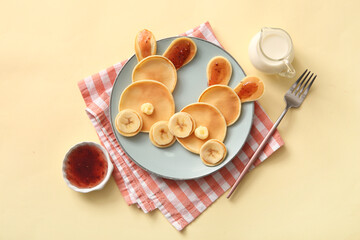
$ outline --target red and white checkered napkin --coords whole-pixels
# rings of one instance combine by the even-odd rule
[[[112,66],[107,69],[86,78],[78,83],[79,88],[87,106],[86,111],[91,121],[94,126],[102,144],[108,151],[111,157],[114,167],[113,176],[123,196],[128,204],[136,204],[146,213],[155,209],[159,209],[168,220],[177,230],[181,230],[185,227],[204,211],[217,199],[232,186],[238,176],[262,140],[273,124],[260,105],[255,101],[255,114],[253,124],[249,138],[238,155],[228,164],[220,170],[208,176],[194,180],[178,181],[164,179],[145,171],[135,164],[124,152],[119,145],[111,128],[109,112],[109,103],[112,87],[117,75],[127,61],[123,61]],[[209,23],[207,22],[181,35],[203,38],[220,46]],[[284,143],[277,131],[267,144],[255,165],[256,166],[262,162],[275,151],[284,144]]]

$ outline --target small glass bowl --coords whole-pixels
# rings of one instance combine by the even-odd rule
[[[105,148],[98,144],[94,142],[81,142],[71,147],[69,151],[66,154],[63,161],[62,171],[64,180],[69,187],[75,191],[83,193],[87,193],[93,191],[102,189],[105,186],[109,179],[113,171],[113,165],[111,161],[110,160],[109,155]],[[89,188],[80,188],[76,186],[72,185],[72,184],[67,178],[65,169],[66,167],[66,163],[68,160],[69,154],[80,146],[94,146],[101,150],[106,158],[108,167],[106,176],[104,178],[99,184],[93,187]]]

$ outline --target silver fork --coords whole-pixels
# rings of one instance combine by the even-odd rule
[[[266,144],[269,138],[271,137],[285,115],[290,108],[297,108],[301,105],[308,93],[313,83],[317,76],[317,75],[313,76],[314,74],[307,70],[298,78],[298,79],[290,88],[286,93],[284,97],[286,103],[286,107],[278,119],[263,140],[254,154],[241,173],[239,177],[234,184],[231,189],[226,198],[230,198],[230,197],[244,176],[255,161]]]

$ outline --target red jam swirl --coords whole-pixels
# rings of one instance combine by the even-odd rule
[[[68,159],[65,166],[65,170],[66,176],[70,183],[75,186],[81,188],[90,188],[94,187],[100,183],[105,177],[107,173],[108,165],[106,157],[101,149],[95,146],[89,145],[84,145],[76,148],[68,155]]]
[[[239,96],[241,100],[246,99],[250,97],[257,91],[258,87],[257,83],[249,82],[248,82],[244,84],[241,89],[238,93],[238,97]]]
[[[170,50],[166,55],[165,57],[167,57],[174,65],[176,69],[178,69],[183,66],[190,54],[190,50],[191,46],[189,42],[183,41],[182,41],[173,46]]]
[[[215,62],[211,68],[209,83],[209,86],[221,83],[225,76],[226,76],[227,66],[226,62]]]

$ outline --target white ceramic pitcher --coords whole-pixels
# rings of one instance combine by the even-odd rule
[[[294,58],[293,44],[290,36],[287,32],[282,29],[278,28],[274,28],[264,27],[254,36],[250,42],[249,49],[249,56],[251,61],[255,68],[265,73],[272,74],[278,74],[283,77],[291,78],[295,76],[295,70],[291,64]]]

